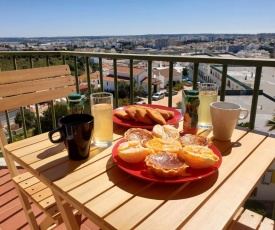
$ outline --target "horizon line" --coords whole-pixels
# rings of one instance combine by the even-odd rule
[[[63,35],[57,36],[59,35],[53,36],[34,36],[30,37],[24,36],[8,36],[0,37],[0,39],[5,38],[46,38],[54,38],[61,37],[59,38],[78,37],[118,37],[137,36],[153,36],[170,35],[174,36],[181,35],[251,35],[270,34],[275,34],[275,32],[263,32],[261,33],[190,33],[170,34],[163,33],[157,34],[148,34],[124,35]]]

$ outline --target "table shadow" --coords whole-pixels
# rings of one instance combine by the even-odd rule
[[[133,176],[129,174],[121,169],[116,165],[113,166],[118,169],[114,170],[107,170],[107,174],[110,181],[112,181],[114,185],[127,192],[135,196],[153,199],[158,200],[164,200],[171,199],[169,200],[182,199],[186,199],[192,197],[197,196],[207,191],[213,187],[217,180],[219,175],[218,171],[207,177],[190,182],[176,183],[161,183],[149,181]],[[114,161],[111,156],[107,164],[109,164]],[[120,177],[116,174],[121,174],[121,179]]]
[[[65,149],[65,147],[64,143],[59,143],[59,144],[52,146],[54,147],[49,148],[37,155],[37,158],[41,159],[45,159],[51,156],[55,155],[59,153]]]

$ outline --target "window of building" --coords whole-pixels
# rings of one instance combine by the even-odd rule
[[[262,179],[262,184],[266,184],[269,185],[270,184],[272,180],[272,176],[274,171],[270,170],[268,170],[265,174]]]

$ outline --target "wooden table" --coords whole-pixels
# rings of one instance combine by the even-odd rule
[[[114,131],[114,145],[106,149],[100,149],[92,147],[89,159],[82,161],[73,161],[69,160],[63,144],[55,145],[48,140],[47,133],[11,144],[6,149],[15,161],[49,186],[53,192],[65,222],[68,229],[77,229],[78,225],[67,207],[69,203],[103,229],[195,229],[224,229],[229,225],[232,219],[254,188],[274,159],[275,138],[255,131],[235,129],[231,142],[212,141],[223,155],[222,164],[218,171],[210,176],[200,180],[178,184],[163,184],[151,182],[134,177],[126,173],[116,166],[111,155],[113,146],[122,138],[126,128],[115,126]],[[202,130],[201,135],[211,137],[213,132],[206,130]],[[180,122],[179,127],[183,127]]]

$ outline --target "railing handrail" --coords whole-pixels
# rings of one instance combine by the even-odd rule
[[[261,79],[262,67],[275,67],[275,59],[246,58],[230,57],[196,56],[166,55],[138,54],[110,53],[92,52],[60,51],[0,51],[0,56],[12,56],[12,58],[14,69],[17,69],[16,62],[16,56],[30,56],[30,65],[32,69],[32,58],[35,56],[46,56],[46,65],[50,66],[49,59],[50,56],[62,56],[63,60],[63,64],[65,64],[65,57],[74,57],[75,73],[76,80],[78,80],[77,65],[77,57],[85,57],[87,72],[88,84],[90,79],[89,64],[88,62],[90,57],[94,57],[99,59],[99,66],[101,90],[103,90],[103,77],[102,58],[113,60],[114,76],[114,103],[115,107],[118,106],[118,87],[117,64],[118,59],[129,59],[130,74],[130,87],[132,93],[133,91],[134,84],[133,75],[133,60],[140,60],[147,61],[148,82],[148,86],[151,86],[152,84],[153,61],[163,61],[169,63],[169,83],[168,90],[170,94],[168,101],[168,106],[172,107],[172,96],[173,66],[174,62],[184,62],[193,63],[193,88],[197,89],[198,78],[199,64],[203,63],[212,64],[222,64],[222,76],[220,90],[220,100],[223,101],[225,100],[227,73],[228,66],[249,66],[256,67],[252,101],[250,113],[249,128],[254,130],[257,109],[259,90]],[[148,87],[148,104],[152,104],[152,88]],[[133,92],[130,97],[130,103],[133,103]],[[88,91],[89,95],[91,92],[91,87],[89,83]],[[80,91],[78,87],[76,91]]]
[[[58,55],[73,56],[94,57],[114,59],[135,59],[133,60],[164,61],[190,62],[197,63],[212,63],[232,65],[245,66],[253,66],[257,67],[260,66],[271,67],[275,67],[275,59],[246,58],[239,58],[217,57],[201,57],[188,55],[184,56],[176,55],[162,55],[140,54],[132,54],[112,53],[90,52],[63,51],[0,51],[0,55],[8,55],[12,56],[21,55],[41,55],[45,56],[50,55]]]

